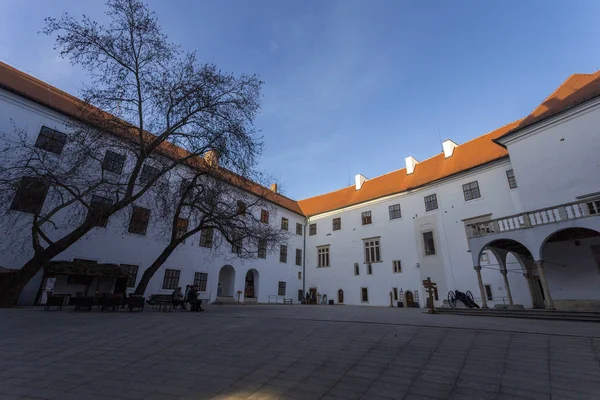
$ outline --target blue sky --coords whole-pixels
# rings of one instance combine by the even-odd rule
[[[297,200],[342,188],[352,182],[357,172],[371,178],[404,167],[404,158],[411,155],[421,161],[441,151],[439,136],[462,143],[528,114],[571,73],[596,71],[600,66],[600,2],[539,0],[469,1],[330,0],[276,1],[224,0],[218,1],[150,0],[149,5],[156,12],[169,38],[189,50],[196,50],[201,61],[214,62],[227,71],[259,74],[265,82],[262,113],[255,123],[264,136],[265,146],[260,167],[282,183],[286,195]],[[103,4],[98,1],[56,0],[0,0],[0,59],[75,95],[86,77],[57,56],[51,39],[41,34],[44,18],[66,12],[103,19]]]

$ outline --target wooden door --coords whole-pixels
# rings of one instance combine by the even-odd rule
[[[338,292],[338,303],[344,303],[344,294],[343,290],[340,289]]]
[[[310,304],[316,304],[317,302],[317,288],[310,288],[309,291],[311,296],[310,300]]]
[[[405,294],[406,303],[406,307],[413,307],[414,303],[414,299],[413,294],[411,291],[406,291]]]

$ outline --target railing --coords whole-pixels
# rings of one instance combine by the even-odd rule
[[[513,215],[492,220],[479,222],[467,225],[467,234],[468,238],[473,238],[528,228],[571,220],[600,215],[600,198],[591,199],[579,201]]]

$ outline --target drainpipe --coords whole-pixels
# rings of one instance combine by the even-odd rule
[[[302,263],[303,283],[303,297],[305,297],[306,293],[305,286],[306,282],[305,263],[307,253],[306,252],[306,228],[308,224],[309,218],[306,218],[305,221],[303,229],[303,254]]]

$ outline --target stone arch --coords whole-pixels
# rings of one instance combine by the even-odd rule
[[[226,265],[221,268],[219,272],[218,289],[218,297],[233,297],[235,288],[235,269],[230,265]]]
[[[247,298],[254,299],[258,298],[259,282],[259,274],[257,270],[253,268],[253,269],[248,270],[245,277],[244,296],[245,300]]]
[[[599,230],[587,227],[574,226],[574,227],[563,228],[555,231],[546,236],[540,245],[539,253],[542,259],[544,258],[544,249],[547,243],[552,243],[552,242],[573,240],[573,241],[595,237],[600,236],[600,232]]]

